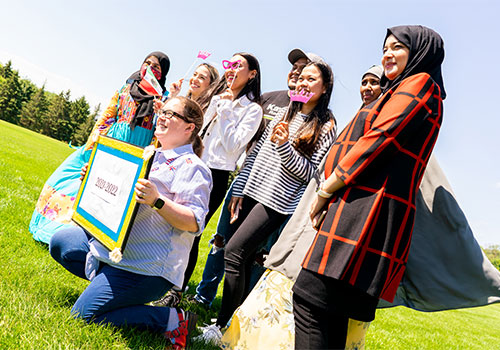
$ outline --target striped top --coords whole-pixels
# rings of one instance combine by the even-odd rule
[[[314,174],[319,164],[335,139],[335,121],[331,120],[324,124],[314,152],[311,157],[307,157],[298,152],[291,144],[308,116],[298,113],[292,119],[289,123],[289,140],[279,147],[269,139],[274,127],[281,119],[277,118],[270,122],[251,154],[247,157],[243,169],[234,182],[233,189],[233,196],[240,197],[246,195],[256,200],[266,206],[282,214],[292,214],[298,204],[307,184]]]
[[[148,205],[140,204],[124,251],[122,260],[118,263],[113,263],[109,258],[109,251],[94,239],[90,239],[90,250],[97,259],[117,268],[139,274],[163,277],[177,286],[182,286],[185,270],[194,238],[203,231],[205,218],[208,208],[208,202],[212,184],[211,174],[207,166],[193,153],[192,146],[188,144],[172,150],[158,151],[155,156],[148,179],[156,185],[160,194],[165,197],[192,210],[195,216],[199,228],[198,232],[190,232],[177,229],[172,226],[155,210]]]

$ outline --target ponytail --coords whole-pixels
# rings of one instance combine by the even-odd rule
[[[204,146],[201,137],[198,135],[197,134],[192,142],[192,145],[194,153],[200,158],[201,158],[204,148]]]
[[[203,124],[203,112],[201,108],[197,102],[188,98],[180,96],[176,96],[175,99],[179,100],[183,105],[183,112],[184,120],[189,123],[193,123],[195,126],[190,137],[189,141],[192,145],[194,153],[199,157],[201,157],[204,148],[202,140],[199,134],[201,128]]]

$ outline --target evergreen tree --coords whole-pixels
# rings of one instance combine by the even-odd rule
[[[29,102],[33,95],[38,90],[37,86],[27,79],[20,79],[21,89],[21,100],[24,104],[25,103]]]
[[[4,65],[0,65],[0,76],[4,78],[8,78],[12,76],[14,72],[14,71],[12,68],[12,64],[10,60]]]
[[[7,121],[14,124],[18,124],[20,112],[22,107],[23,95],[22,85],[17,71],[13,70],[11,66],[11,60],[5,65],[0,68],[0,75],[3,79],[0,80],[0,119]]]
[[[76,131],[72,140],[72,143],[77,146],[80,146],[86,143],[96,121],[100,111],[100,103],[94,109],[93,113],[87,116],[86,121],[79,126]]]
[[[43,122],[47,119],[47,115],[49,103],[45,89],[45,83],[40,89],[36,89],[35,93],[32,95],[30,100],[26,103],[24,105],[21,112],[20,124],[25,127],[38,132],[42,131],[42,126]]]
[[[18,124],[56,139],[67,142],[71,141],[79,145],[85,143],[92,129],[100,109],[100,105],[95,108],[94,113],[90,114],[90,107],[84,96],[74,101],[70,101],[70,90],[64,91],[59,94],[55,94],[45,90],[45,83],[40,89],[28,79],[21,79],[18,72],[12,68],[11,60],[4,65],[0,64],[0,118],[14,124]]]
[[[69,140],[71,136],[70,115],[71,108],[70,99],[70,90],[53,96],[49,99],[49,105],[47,113],[43,120],[42,129],[42,133],[50,137],[60,140]]]
[[[74,142],[75,135],[80,127],[85,124],[90,113],[90,107],[85,98],[86,97],[82,97],[72,102],[71,103],[71,107],[69,123],[70,128],[69,133],[70,131],[69,138],[64,141],[69,141]]]

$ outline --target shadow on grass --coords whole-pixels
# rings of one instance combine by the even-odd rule
[[[32,239],[33,242],[35,247],[38,251],[43,252],[49,255],[50,257],[49,248],[49,244]],[[30,234],[32,233],[27,232]]]
[[[137,328],[126,327],[120,328],[112,327],[114,331],[122,334],[124,340],[130,349],[163,349],[168,344],[166,340],[162,334],[157,333],[145,330],[135,329]]]

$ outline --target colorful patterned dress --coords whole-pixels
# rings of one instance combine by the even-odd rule
[[[144,117],[143,121],[132,129],[130,125],[138,105],[133,99],[130,93],[131,84],[125,84],[113,97],[110,104],[96,124],[86,144],[80,147],[65,160],[48,179],[43,188],[35,208],[29,227],[34,239],[41,242],[48,243],[55,232],[67,225],[72,225],[71,219],[73,204],[81,182],[79,180],[82,166],[89,161],[93,144],[99,134],[107,136],[143,147],[151,143],[154,132],[153,115]]]

